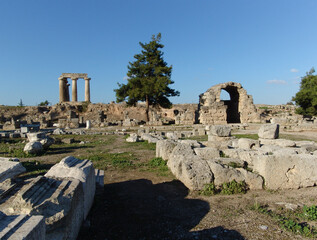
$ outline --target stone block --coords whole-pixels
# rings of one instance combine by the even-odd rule
[[[168,160],[170,155],[172,152],[174,148],[177,144],[175,141],[171,140],[159,140],[156,144],[156,157],[160,157],[165,160]]]
[[[74,138],[64,138],[66,139],[62,139],[62,142],[66,144],[70,144],[74,143],[75,139],[74,141]]]
[[[38,154],[42,152],[43,151],[43,147],[41,143],[39,142],[30,142],[26,144],[24,148],[24,152],[32,154]]]
[[[196,155],[195,155],[193,150],[191,146],[187,144],[181,144],[179,143],[173,150],[167,163],[167,165],[171,171],[185,186],[191,190],[199,190],[203,189],[204,185],[213,182],[213,173],[211,172],[209,167],[205,160],[203,160]]]
[[[242,149],[246,149],[247,150],[256,148],[260,147],[259,141],[257,140],[250,139],[246,138],[240,138],[238,141],[238,148]]]
[[[25,185],[13,196],[1,206],[1,211],[8,215],[19,215],[23,214],[34,215],[40,215],[44,216],[46,225],[46,235],[45,239],[76,239],[82,223],[84,219],[84,212],[82,183],[75,179],[70,180],[54,179],[39,176]]]
[[[96,187],[100,187],[103,188],[104,186],[104,170],[95,169],[95,175]]]
[[[45,229],[46,231],[44,217],[42,216],[17,215],[6,215],[0,212],[0,239],[6,240],[7,239],[17,240],[20,239],[26,240],[45,239]]]
[[[290,155],[277,155],[273,155],[259,156],[253,161],[254,168],[253,169],[263,176],[265,180],[266,187],[270,189],[289,189],[293,188],[295,189],[305,187],[313,186],[317,184],[317,156],[315,155],[304,154]]]
[[[259,138],[270,139],[277,139],[279,136],[279,124],[265,124],[260,127],[258,134]]]
[[[210,147],[205,147],[201,148],[195,148],[194,150],[196,154],[197,155],[201,158],[206,160],[208,159],[212,159],[219,158],[220,156],[220,151],[218,149]]]
[[[54,165],[45,175],[47,177],[53,178],[74,179],[78,180],[82,183],[84,196],[83,201],[84,199],[84,218],[86,218],[93,203],[95,192],[96,186],[95,171],[92,162],[88,160],[80,160],[71,156],[68,156],[60,161],[59,163]]]
[[[214,125],[210,126],[210,129],[209,134],[214,136],[223,137],[229,137],[231,134],[231,127],[227,125]]]
[[[2,182],[7,179],[10,178],[12,178],[26,171],[26,170],[22,165],[21,163],[13,159],[13,162],[11,158],[0,158],[0,182]]]

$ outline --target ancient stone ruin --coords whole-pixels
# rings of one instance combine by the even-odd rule
[[[88,74],[84,73],[62,73],[62,74],[59,79],[59,86],[60,102],[68,102],[70,101],[69,94],[69,88],[70,84],[68,84],[68,78],[72,79],[72,102],[76,102],[78,101],[77,96],[77,80],[82,77],[85,81],[85,100],[86,102],[90,102],[90,82],[91,78],[88,78]]]
[[[216,85],[210,88],[204,93],[199,96],[199,119],[200,123],[205,124],[215,124],[238,123],[259,122],[260,118],[255,106],[253,103],[253,99],[252,96],[247,94],[246,90],[242,87],[240,83],[231,82],[227,82]],[[230,100],[221,100],[220,96],[223,89],[230,94]]]

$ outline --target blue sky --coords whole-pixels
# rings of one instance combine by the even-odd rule
[[[85,0],[0,0],[0,7],[0,105],[17,105],[21,98],[25,105],[35,105],[45,100],[54,104],[59,101],[58,77],[64,72],[87,73],[91,79],[91,101],[95,103],[101,102],[108,103],[116,99],[113,89],[117,88],[117,82],[124,83],[129,61],[134,61],[133,56],[141,51],[139,42],[149,42],[153,34],[162,33],[163,52],[165,61],[173,66],[172,79],[175,83],[172,87],[180,91],[181,95],[170,99],[173,103],[198,103],[199,95],[215,84],[231,81],[238,82],[252,95],[255,103],[272,104],[282,104],[288,102],[299,89],[300,79],[313,67],[317,68],[317,0],[190,0]],[[78,80],[78,100],[84,100],[84,80]]]

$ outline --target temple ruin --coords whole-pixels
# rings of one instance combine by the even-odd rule
[[[200,123],[205,125],[212,124],[240,123],[259,122],[260,118],[255,106],[253,103],[253,99],[252,96],[247,94],[246,90],[242,87],[240,83],[231,82],[227,82],[216,85],[210,88],[204,93],[199,96],[199,119]],[[220,94],[222,90],[226,91],[230,96],[230,100],[221,100]]]
[[[90,102],[90,82],[91,78],[88,78],[88,74],[84,73],[62,73],[62,74],[59,78],[59,85],[60,101],[58,102],[68,102],[70,101],[69,92],[69,88],[70,84],[68,84],[68,79],[69,77],[72,81],[72,102],[76,102],[78,101],[77,94],[77,81],[80,77],[81,78],[85,80],[85,100],[86,102]]]

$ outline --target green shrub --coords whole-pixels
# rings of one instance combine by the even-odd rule
[[[217,194],[219,192],[219,188],[218,190],[217,187],[213,184],[215,183],[208,183],[210,184],[205,184],[204,189],[200,191],[200,194],[207,196],[209,196]]]
[[[309,207],[308,206],[304,206],[302,212],[303,210],[302,215],[302,217],[308,220],[317,220],[317,206],[313,206]]]
[[[248,189],[248,187],[245,181],[237,182],[234,180],[230,181],[232,182],[227,183],[223,183],[221,189],[221,193],[223,194],[230,195],[235,194],[246,193]]]

